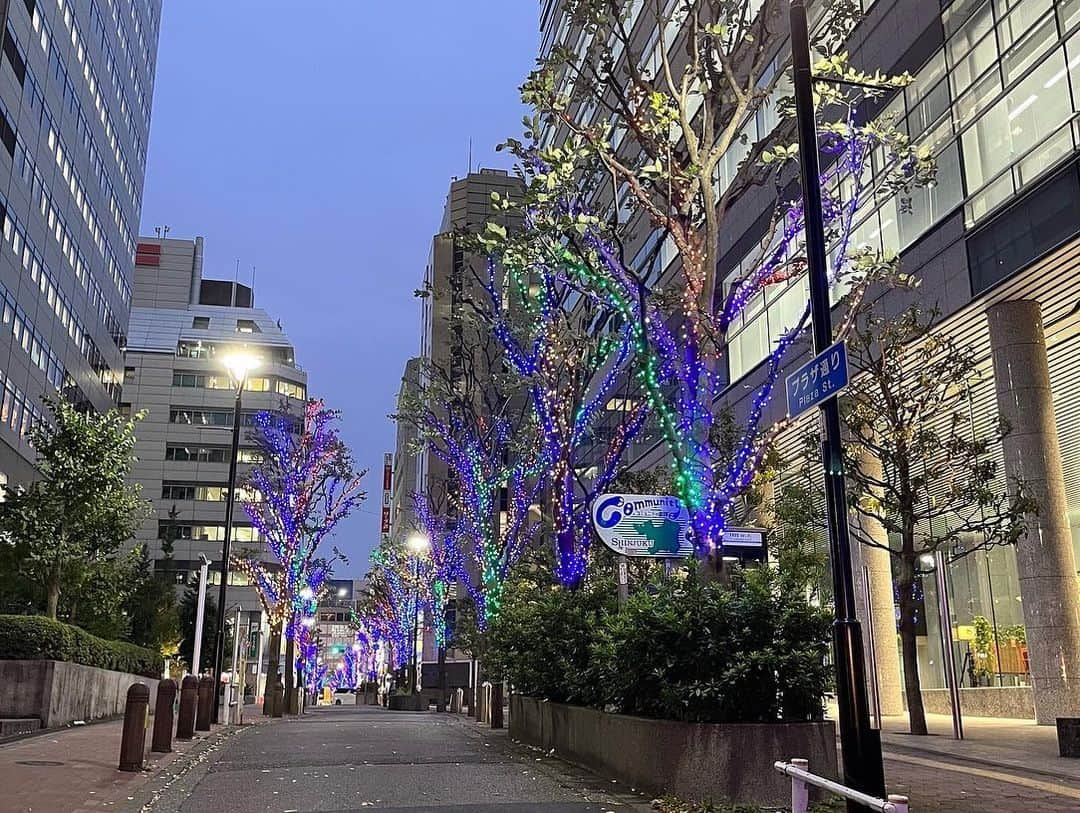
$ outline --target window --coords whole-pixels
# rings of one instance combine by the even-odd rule
[[[171,408],[170,413],[169,423],[210,427],[227,427],[233,424],[233,412],[229,410],[208,410],[177,408]]]
[[[196,373],[174,372],[173,377],[173,386],[187,388],[200,388],[205,387],[205,376]]]
[[[204,330],[209,329],[210,323],[210,318],[205,316],[197,316],[193,318],[192,327],[194,329]]]
[[[1023,81],[980,116],[979,121],[962,135],[965,174],[970,192],[980,189],[1013,164],[1024,154],[1056,130],[1071,115],[1072,109],[1069,95],[1061,81],[1067,76],[1063,52],[1059,49],[1030,74]]]
[[[288,397],[302,400],[306,398],[306,388],[304,385],[285,380],[278,380],[276,386],[276,390],[278,394]]]
[[[135,381],[136,371],[136,367],[124,367],[124,384],[131,384]]]
[[[260,333],[261,330],[255,321],[247,319],[238,319],[236,328],[237,332],[250,334],[255,333]]]
[[[162,486],[162,498],[169,500],[189,501],[195,498],[195,494],[196,486],[190,485],[164,482]]]

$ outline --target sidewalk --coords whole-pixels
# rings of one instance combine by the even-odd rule
[[[1080,787],[1080,759],[1060,758],[1055,726],[1037,726],[1033,720],[969,717],[963,719],[964,741],[953,739],[951,716],[927,714],[927,721],[930,734],[924,737],[909,734],[907,717],[884,717],[882,740],[885,752],[923,754],[941,757],[951,762],[961,762],[1056,779],[1071,787]]]
[[[77,813],[121,808],[152,779],[170,767],[179,768],[184,761],[190,761],[225,734],[236,729],[214,726],[212,732],[198,732],[192,741],[173,741],[173,752],[169,754],[149,753],[151,730],[147,731],[146,743],[147,753],[146,767],[140,772],[120,772],[118,766],[122,719],[47,733],[0,745],[0,790],[3,800],[0,808],[11,813]],[[267,720],[260,714],[246,715],[246,722],[261,723]]]

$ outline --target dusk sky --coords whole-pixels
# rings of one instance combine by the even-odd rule
[[[507,166],[494,145],[521,131],[518,86],[534,62],[538,36],[537,0],[418,0],[406,4],[369,0],[168,0],[164,5],[141,233],[153,235],[155,226],[169,225],[171,238],[206,237],[204,276],[232,279],[239,260],[241,281],[247,283],[256,266],[256,304],[281,320],[309,377],[310,393],[343,412],[343,433],[361,465],[368,467],[368,501],[333,540],[352,560],[338,575],[362,575],[378,536],[382,455],[394,447],[394,426],[385,416],[393,410],[403,365],[419,348],[419,301],[415,299],[451,178],[466,174],[471,137],[474,166]]]

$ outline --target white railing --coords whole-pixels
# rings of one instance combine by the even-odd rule
[[[809,772],[807,759],[793,759],[789,762],[776,762],[774,766],[775,770],[790,777],[792,782],[791,799],[792,813],[807,813],[809,804],[809,786],[814,786],[831,792],[858,803],[873,811],[880,813],[909,813],[909,801],[907,796],[889,794],[887,801],[871,796],[845,786],[839,783]]]

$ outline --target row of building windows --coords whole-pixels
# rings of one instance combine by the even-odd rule
[[[17,345],[21,346],[28,355],[32,363],[44,372],[49,382],[58,390],[63,388],[67,376],[66,371],[60,359],[37,330],[21,307],[19,307],[14,296],[0,283],[0,302],[2,302],[2,323],[10,329]]]
[[[212,359],[220,355],[225,355],[237,348],[235,344],[219,344],[212,342],[182,340],[178,343],[176,355],[183,358],[204,359]],[[295,355],[292,347],[277,347],[263,346],[259,348],[259,353],[267,362],[289,366],[295,366]]]
[[[0,370],[0,376],[3,380],[3,397],[0,403],[0,423],[21,437],[26,437],[36,430],[47,426],[47,420],[44,414],[37,404],[35,398],[28,396],[6,375]]]
[[[230,489],[225,485],[209,485],[193,483],[183,483],[164,481],[162,487],[162,500],[193,501],[226,502]],[[262,496],[257,490],[241,487],[237,487],[237,496],[239,500],[246,502],[258,502],[262,500]]]
[[[44,262],[40,253],[27,235],[25,229],[7,208],[6,198],[0,193],[0,218],[4,242],[11,247],[15,260],[26,272],[48,306],[52,309],[57,320],[77,348],[107,387],[113,384],[111,369],[104,356],[92,339]],[[109,393],[115,397],[118,392],[111,389]]]
[[[177,444],[170,444],[166,446],[165,460],[172,462],[228,463],[231,449],[225,446],[189,446]],[[256,464],[262,462],[262,454],[257,450],[240,448],[238,462],[249,464]]]
[[[224,537],[225,526],[217,524],[201,525],[175,522],[162,519],[159,523],[159,538],[164,538],[164,534],[171,533],[174,539],[196,541],[222,541]],[[243,543],[252,543],[261,541],[261,536],[255,528],[249,525],[241,525],[233,524],[231,541]]]
[[[153,76],[153,71],[156,55],[156,48],[151,45],[156,43],[159,20],[159,8],[152,3],[146,2],[131,2],[126,4],[131,21],[131,28],[134,32],[137,39],[142,62],[149,75]],[[112,16],[119,30],[125,30],[125,25],[121,19],[121,13],[118,7],[118,0],[108,0]],[[134,51],[125,33],[121,38],[122,46],[130,52]],[[144,6],[148,24],[144,26],[137,7]],[[149,30],[144,33],[144,28]]]
[[[124,77],[117,64],[109,38],[109,31],[96,1],[90,0],[91,35],[98,39],[100,49],[105,57],[106,69],[113,81],[122,114],[128,122],[131,129],[136,132],[134,119],[130,111],[124,86]],[[149,128],[150,116],[150,106],[138,74],[130,60],[127,78],[133,89],[140,118],[140,123],[144,131]],[[119,43],[124,41],[124,27],[113,21],[115,34]]]
[[[73,116],[78,134],[90,153],[90,166],[109,197],[111,193],[111,182],[105,169],[88,119],[77,91],[54,40],[51,30],[36,7],[31,13],[31,25],[37,43],[48,60],[49,71],[55,78],[62,93],[64,106]],[[141,185],[135,180],[122,145],[113,128],[102,98],[98,94],[94,99],[94,105],[103,128],[103,134],[113,154],[117,169],[133,207],[132,211],[138,212],[141,196]]]
[[[1080,20],[1080,0],[997,0],[956,5],[944,16],[949,38],[917,74],[914,81],[887,106],[884,113],[915,142],[930,145],[937,162],[937,178],[933,186],[915,190],[903,205],[894,197],[871,200],[858,212],[851,245],[870,247],[888,253],[900,253],[962,203],[969,229],[1080,147],[1077,113],[1080,109],[1080,33],[1068,35]],[[728,338],[730,381],[736,381],[764,359],[779,337],[797,322],[807,299],[806,281],[801,279],[757,293],[731,327]],[[757,247],[727,277],[725,288],[741,279],[762,256]],[[876,154],[868,172],[883,175],[883,157]],[[778,244],[779,234],[773,234],[769,246]]]
[[[57,0],[61,16],[68,31],[75,55],[78,61],[89,92],[96,104],[109,141],[118,140],[107,103],[102,92],[101,84],[93,67],[85,39],[76,21],[72,0]],[[117,87],[117,96],[120,106],[120,111],[126,123],[139,167],[143,165],[145,156],[144,144],[121,89]]]
[[[122,55],[126,64],[128,78],[134,87],[136,100],[142,113],[144,131],[149,129],[151,102],[148,90],[143,88],[142,74],[137,65],[135,55],[128,37],[127,31],[116,6],[115,0],[108,0],[109,10],[108,14]],[[101,12],[96,0],[91,0],[90,5],[93,22],[96,29],[106,30],[105,14]],[[150,77],[148,70],[146,76]]]
[[[4,48],[22,86],[24,105],[31,110],[38,110],[38,125],[47,139],[47,145],[71,191],[72,197],[103,260],[110,277],[125,304],[130,303],[130,289],[95,208],[91,203],[84,186],[70,159],[71,151],[61,138],[56,118],[45,103],[42,88],[26,59],[26,54],[9,24],[7,33],[16,53]],[[50,39],[48,47],[49,72],[63,91],[63,105],[76,121],[76,130],[89,159],[89,165],[102,191],[102,199],[106,201],[115,224],[120,242],[129,256],[134,254],[135,243],[121,202],[114,189],[107,169],[98,151],[89,123],[83,113],[78,95],[55,45]],[[38,41],[44,47],[46,39],[42,36]]]
[[[203,427],[232,427],[234,418],[234,410],[176,407],[170,407],[169,423]],[[241,422],[243,426],[251,427],[255,425],[255,417],[260,413],[253,411],[241,411]]]
[[[302,400],[306,399],[306,385],[284,379],[268,377],[250,377],[245,380],[244,390],[254,392],[273,392],[288,397]],[[232,390],[235,386],[229,375],[216,375],[194,372],[176,371],[173,375],[173,387],[221,390]]]

